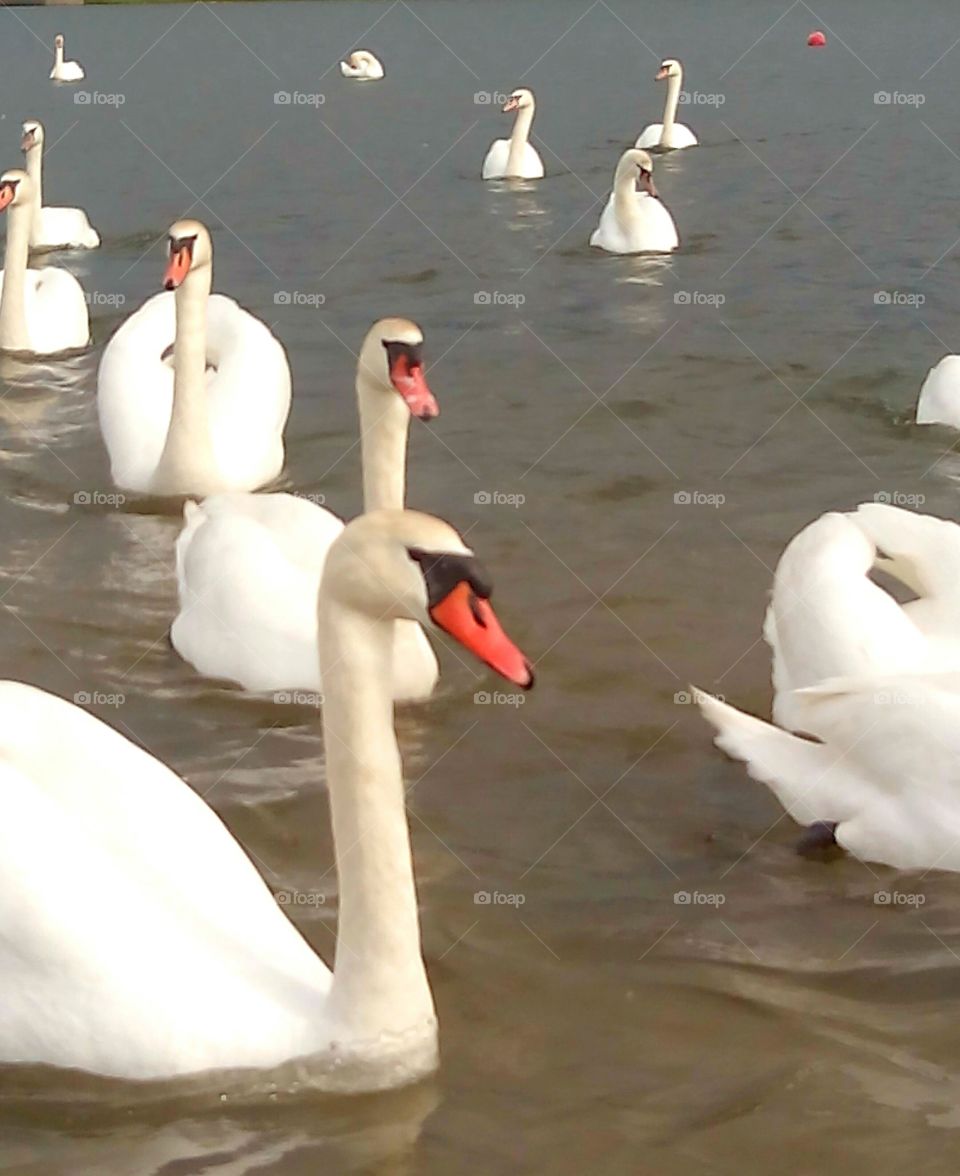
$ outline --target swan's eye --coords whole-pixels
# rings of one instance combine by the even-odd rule
[[[468,584],[470,591],[470,608],[476,620],[481,623],[476,598],[489,599],[492,593],[492,585],[488,574],[481,563],[475,557],[458,554],[430,552],[420,548],[408,548],[409,557],[420,565],[427,588],[429,606],[433,608],[448,597],[459,584]]]

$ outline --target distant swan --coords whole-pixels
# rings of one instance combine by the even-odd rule
[[[346,1091],[379,1090],[406,1084],[437,1068],[437,1016],[423,957],[402,767],[387,679],[394,622],[401,618],[441,630],[514,685],[526,689],[534,683],[530,664],[502,629],[490,603],[490,578],[455,530],[437,518],[412,512],[381,511],[352,521],[331,549],[318,601],[326,698],[323,714],[325,772],[338,880],[336,951],[332,972],[288,917],[283,891],[275,898],[246,852],[202,798],[164,764],[87,711],[18,681],[0,683],[0,974],[3,986],[0,1062],[64,1067],[132,1080],[159,1079],[214,1070],[268,1070],[298,1058],[297,1085]],[[320,862],[311,876],[315,886],[330,875]]]
[[[64,61],[64,35],[58,34],[55,38],[55,62],[49,76],[52,80],[64,82],[73,82],[81,80],[85,77],[84,70],[78,62],[72,61]]]
[[[944,424],[960,430],[960,355],[947,355],[931,368],[922,385],[916,408],[916,424]]]
[[[677,59],[664,59],[654,80],[660,81],[666,79],[668,83],[662,124],[649,124],[637,139],[635,147],[640,149],[666,151],[686,148],[698,145],[698,140],[691,130],[683,124],[676,124],[675,120],[683,76],[682,65]]]
[[[670,252],[680,245],[677,230],[671,215],[659,198],[652,179],[653,161],[647,153],[633,148],[624,152],[619,161],[614,175],[613,188],[596,229],[589,240],[591,245],[619,255],[645,252]]]
[[[28,270],[29,238],[34,199],[31,181],[26,171],[14,169],[0,175],[0,211],[9,210],[3,270],[0,274],[0,350],[45,355],[83,348],[90,342],[89,318],[84,292],[76,278],[64,269],[51,266]]]
[[[502,109],[503,113],[518,112],[510,138],[495,140],[488,150],[482,165],[482,179],[487,180],[510,178],[537,179],[544,177],[544,166],[537,150],[528,140],[535,111],[535,100],[532,90],[521,88],[512,93]]]
[[[100,238],[83,211],[77,208],[42,206],[42,161],[44,138],[44,128],[37,120],[29,120],[23,124],[23,136],[20,147],[25,154],[26,170],[33,184],[34,204],[29,247],[34,250],[69,248],[95,249],[100,245]]]
[[[169,258],[164,277],[165,292],[153,296],[119,327],[103,353],[98,374],[98,414],[115,484],[124,489],[163,496],[198,495],[259,488],[278,476],[284,461],[283,431],[290,408],[291,380],[285,351],[266,325],[225,295],[211,294],[213,246],[207,229],[195,220],[175,222],[168,233]]]
[[[350,54],[346,60],[340,62],[340,69],[343,77],[365,80],[378,80],[383,78],[385,72],[383,66],[374,54],[365,50],[356,50]]]

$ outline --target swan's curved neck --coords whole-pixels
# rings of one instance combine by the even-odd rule
[[[18,205],[12,204],[6,213],[8,217],[2,289],[0,293],[0,349],[14,351],[29,351],[31,346],[26,321],[25,286],[28,260],[30,226],[33,210],[30,204]]]
[[[668,145],[675,123],[680,90],[682,83],[682,75],[678,74],[667,77],[667,87],[660,143],[664,145]]]
[[[401,762],[393,724],[393,707],[390,695],[394,621],[388,618],[373,620],[338,600],[330,600],[321,588],[319,608],[319,642],[324,693],[323,722],[326,765],[339,884],[339,922],[330,1010],[338,1031],[346,1038],[367,1040],[433,1026],[435,1012],[421,952],[416,890],[405,808]]]
[[[364,502],[364,512],[380,509],[403,509],[405,501],[405,474],[410,412],[400,395],[390,386],[385,388],[372,374],[362,354],[358,367],[356,385],[360,420]]]
[[[506,169],[506,176],[520,175],[534,115],[534,105],[518,108],[518,111],[511,134]]]
[[[34,242],[40,241],[42,198],[42,147],[37,146],[26,152],[26,165],[25,169],[32,182],[34,194],[32,207],[31,230],[31,237]]]
[[[635,176],[637,172],[631,167],[626,167],[622,171],[618,170],[614,179],[614,201],[618,221],[622,224],[634,221],[639,215]]]
[[[204,266],[198,269],[191,268],[175,295],[176,331],[174,346],[174,382],[171,418],[163,451],[155,473],[153,489],[160,494],[203,493],[203,471],[213,471],[215,465],[209,426],[209,415],[206,382],[206,328],[207,304],[212,278],[212,267]]]
[[[64,62],[64,54],[65,46],[57,44],[55,47],[55,66],[58,67],[62,66]]]

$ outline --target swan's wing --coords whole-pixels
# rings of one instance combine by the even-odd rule
[[[960,356],[948,355],[939,361],[928,373],[921,388],[916,409],[916,423],[921,424],[944,424],[960,429]]]
[[[510,144],[509,139],[498,139],[492,143],[484,159],[482,167],[482,180],[502,178],[505,174]]]
[[[38,246],[46,247],[97,248],[100,244],[100,239],[96,230],[92,228],[86,215],[81,209],[62,207],[45,207],[41,210]]]
[[[850,516],[884,555],[880,566],[921,596],[954,601],[960,606],[960,528],[955,522],[881,503],[862,504]]]
[[[663,123],[660,123],[647,125],[638,137],[634,146],[636,148],[648,150],[659,145],[663,129]]]
[[[531,179],[538,178],[543,178],[545,171],[542,160],[537,150],[529,141],[525,146],[523,168],[523,178]]]
[[[89,317],[84,292],[78,281],[66,270],[53,266],[27,271],[25,289],[25,304],[27,324],[33,350],[39,354],[49,354],[86,347],[90,341]]]
[[[118,486],[139,491],[147,491],[164,447],[172,410],[173,369],[162,357],[175,337],[175,305],[173,292],[164,292],[151,297],[122,323],[105,348],[99,367],[97,385],[98,411],[101,430],[110,458],[112,478]]]
[[[698,141],[694,133],[686,126],[682,124],[674,124],[671,136],[671,147],[674,149],[683,149],[698,145]]]
[[[230,493],[211,496],[204,501],[200,509],[209,518],[244,516],[254,520],[267,529],[284,558],[308,570],[319,573],[325,564],[327,550],[343,529],[343,522],[330,511],[306,498],[286,493],[259,494]]]

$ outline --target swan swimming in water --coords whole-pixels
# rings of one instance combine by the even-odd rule
[[[673,218],[660,199],[653,182],[653,161],[647,152],[633,148],[624,152],[619,161],[614,175],[613,188],[601,216],[598,227],[591,236],[590,245],[615,254],[629,254],[645,252],[670,252],[679,246],[679,238]]]
[[[42,206],[42,162],[44,138],[44,128],[37,120],[29,120],[23,124],[21,146],[25,156],[26,170],[33,186],[34,204],[30,236],[30,249],[35,250],[47,250],[67,248],[95,249],[100,245],[100,237],[89,221],[83,210],[76,208]]]
[[[682,149],[698,145],[698,140],[691,130],[683,124],[676,124],[675,119],[681,90],[683,74],[681,63],[675,59],[664,59],[654,80],[668,82],[662,123],[649,125],[642,131],[635,144],[636,148],[654,151],[666,151]]]
[[[84,70],[77,61],[64,61],[64,38],[62,34],[57,34],[55,38],[55,61],[49,76],[51,80],[63,82],[72,82],[83,80],[85,76]]]
[[[343,77],[364,80],[380,80],[386,75],[383,66],[374,54],[365,50],[356,50],[350,54],[346,60],[340,62],[340,69]]]
[[[511,178],[536,179],[544,177],[544,166],[537,150],[528,140],[536,106],[533,91],[522,87],[511,94],[502,109],[502,113],[517,112],[510,138],[495,140],[488,150],[482,165],[482,180]]]

